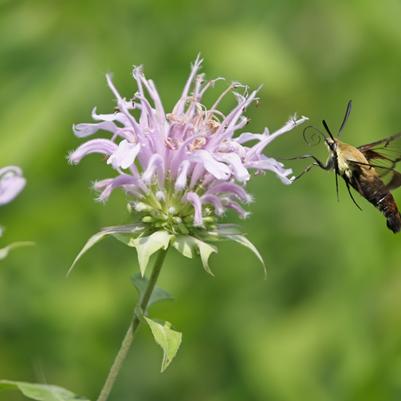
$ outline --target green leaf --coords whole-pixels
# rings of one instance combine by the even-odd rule
[[[246,247],[251,250],[261,263],[263,267],[266,276],[267,272],[266,266],[263,259],[261,255],[253,243],[247,239],[244,235],[226,235],[225,238],[232,240]]]
[[[173,297],[165,290],[161,288],[156,287],[153,291],[149,300],[148,305],[149,306],[161,301],[168,300],[173,300]],[[148,283],[148,279],[146,277],[142,277],[140,274],[136,274],[132,279],[135,286],[139,293],[140,299],[142,299],[146,289]]]
[[[128,246],[131,246],[130,243],[134,236],[136,238],[142,236],[145,231],[145,226],[141,224],[134,225],[134,224],[131,226],[136,226],[138,227],[134,230],[128,231],[127,232],[119,231],[112,234],[112,236],[121,242]],[[120,226],[123,227],[125,226]]]
[[[217,249],[216,247],[198,239],[194,237],[190,236],[177,236],[173,243],[173,247],[174,247],[182,254],[186,257],[192,258],[195,251],[199,253],[201,258],[202,264],[205,271],[212,275],[214,275],[210,269],[208,262],[209,258],[212,253],[217,253]]]
[[[182,333],[172,330],[170,323],[166,322],[162,325],[156,322],[149,318],[145,317],[145,319],[149,326],[152,332],[154,338],[157,344],[162,348],[163,352],[163,358],[161,368],[161,372],[164,372],[171,362],[175,356],[180,346],[182,339]]]
[[[182,255],[188,258],[192,258],[193,256],[194,244],[193,237],[181,235],[176,237],[173,243],[173,247],[177,249]]]
[[[217,230],[218,234],[223,236],[230,235],[239,235],[241,234],[241,230],[239,225],[235,224],[218,224],[217,226]]]
[[[217,253],[217,247],[213,246],[195,238],[194,239],[195,243],[198,248],[202,263],[203,267],[207,273],[208,272],[210,275],[214,276],[214,275],[210,269],[208,262],[209,258],[212,253]]]
[[[129,243],[132,238],[132,236],[128,236],[124,234],[112,234],[113,237],[124,244],[128,246],[129,246]]]
[[[41,384],[30,383],[4,380],[0,382],[0,390],[5,390],[9,389],[18,390],[24,395],[28,398],[35,400],[42,401],[90,401],[86,398],[83,398],[78,396],[70,391],[58,386]]]
[[[116,236],[138,233],[142,232],[144,229],[144,224],[131,224],[129,225],[113,226],[104,228],[99,232],[90,237],[73,262],[67,273],[67,277],[70,274],[81,257],[91,248],[97,243],[104,238],[109,235]],[[117,238],[120,239],[120,237]]]
[[[155,253],[161,249],[167,249],[169,245],[172,235],[165,231],[157,231],[149,236],[132,239],[130,240],[129,245],[137,249],[139,265],[141,274],[143,277],[149,262],[150,257]]]
[[[25,241],[23,242],[15,242],[1,249],[0,250],[0,260],[2,260],[6,258],[11,250],[21,247],[34,245],[34,242]]]

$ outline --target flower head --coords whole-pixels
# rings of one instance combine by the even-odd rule
[[[202,101],[207,90],[215,84],[216,80],[205,80],[203,74],[199,74],[202,60],[197,58],[179,99],[171,112],[165,111],[153,81],[146,79],[141,67],[134,68],[133,73],[138,89],[132,99],[127,100],[120,95],[113,83],[111,77],[107,74],[107,82],[117,101],[116,111],[111,114],[97,114],[96,109],[92,110],[92,118],[97,122],[74,125],[74,134],[83,139],[104,130],[112,134],[110,139],[99,138],[86,141],[69,155],[70,163],[77,164],[87,154],[96,153],[105,155],[107,162],[118,174],[114,177],[96,182],[94,186],[99,193],[99,200],[106,201],[115,188],[122,188],[129,196],[131,206],[144,223],[156,230],[162,228],[173,234],[193,233],[210,226],[230,208],[245,218],[248,214],[242,207],[252,199],[245,188],[253,172],[271,171],[277,175],[283,183],[289,184],[292,171],[276,160],[263,154],[267,145],[279,136],[305,121],[305,117],[298,119],[292,118],[280,129],[271,134],[266,128],[262,134],[242,132],[249,121],[244,114],[248,106],[257,99],[257,89],[248,94],[248,88],[234,82],[229,85],[210,107],[206,107]],[[219,108],[222,98],[231,93],[236,97],[236,106],[226,115]]]
[[[137,85],[137,91],[129,101],[120,95],[113,83],[110,75],[106,75],[107,83],[116,99],[116,108],[112,114],[98,114],[95,107],[92,112],[93,123],[81,123],[73,127],[75,135],[80,138],[89,138],[101,130],[110,134],[110,138],[89,139],[68,155],[69,161],[75,165],[90,153],[104,154],[106,162],[117,172],[116,176],[95,182],[94,187],[99,193],[98,200],[106,201],[116,187],[123,189],[128,196],[130,209],[137,215],[137,225],[114,227],[105,229],[89,240],[77,259],[91,246],[100,239],[109,234],[119,237],[124,233],[132,236],[129,245],[137,248],[143,274],[148,261],[148,255],[171,244],[186,256],[191,257],[193,249],[201,254],[203,265],[208,271],[207,260],[210,254],[217,250],[205,242],[226,238],[237,241],[251,249],[262,259],[252,244],[232,225],[217,224],[219,219],[229,208],[244,219],[249,213],[242,207],[253,199],[245,188],[253,173],[271,171],[285,184],[290,184],[292,171],[273,158],[265,155],[264,150],[273,140],[305,121],[306,117],[292,118],[280,129],[272,133],[266,128],[261,134],[244,131],[248,121],[244,114],[248,106],[257,100],[257,90],[248,93],[248,88],[236,82],[230,83],[210,107],[203,104],[204,94],[219,80],[205,80],[204,75],[198,72],[203,61],[198,57],[192,67],[191,72],[180,97],[170,113],[165,111],[153,81],[146,78],[141,67],[133,68],[133,77]],[[229,94],[234,95],[237,105],[227,114],[220,110],[222,99]]]

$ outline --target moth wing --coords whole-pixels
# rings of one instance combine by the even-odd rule
[[[351,165],[362,167],[360,166],[367,166],[374,169],[376,172],[378,177],[382,181],[385,186],[387,190],[391,191],[401,186],[401,173],[391,167],[386,166],[381,164],[380,165],[378,161],[374,162],[364,163],[351,160],[347,162]]]
[[[386,188],[390,191],[395,189],[401,186],[401,173],[400,173],[397,171],[393,170],[390,174],[390,178],[391,177],[388,181],[386,185]]]
[[[380,140],[358,147],[358,150],[363,153],[368,161],[370,166],[374,168],[385,185],[388,190],[393,190],[401,186],[401,173],[396,170],[397,165],[401,160],[401,132]]]
[[[400,139],[401,139],[401,132],[400,132],[393,135],[374,142],[359,146],[358,149],[363,153],[369,150],[374,148],[378,148],[381,149],[386,148],[392,143]]]

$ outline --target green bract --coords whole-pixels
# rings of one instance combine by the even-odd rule
[[[223,240],[232,240],[250,249],[256,255],[266,272],[266,268],[263,259],[255,246],[241,233],[236,225],[230,224],[218,224],[209,230],[200,229],[192,235],[186,234],[174,234],[164,229],[152,232],[150,225],[144,222],[135,224],[108,227],[93,235],[86,243],[74,261],[67,274],[69,274],[83,254],[98,242],[107,236],[113,236],[130,247],[136,248],[138,257],[139,267],[142,276],[144,276],[151,257],[161,249],[165,250],[170,247],[174,248],[187,258],[192,258],[199,254],[204,270],[213,275],[209,266],[209,259],[212,253],[217,253],[217,248],[215,244]]]

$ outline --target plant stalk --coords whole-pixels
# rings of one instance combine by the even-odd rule
[[[158,279],[162,267],[164,262],[167,251],[162,249],[159,252],[156,260],[144,294],[135,307],[133,318],[130,324],[117,354],[111,367],[108,375],[97,400],[98,401],[106,401],[108,398],[124,362],[132,345],[133,339],[141,321],[137,314],[138,306],[144,315],[147,310],[149,301]]]

